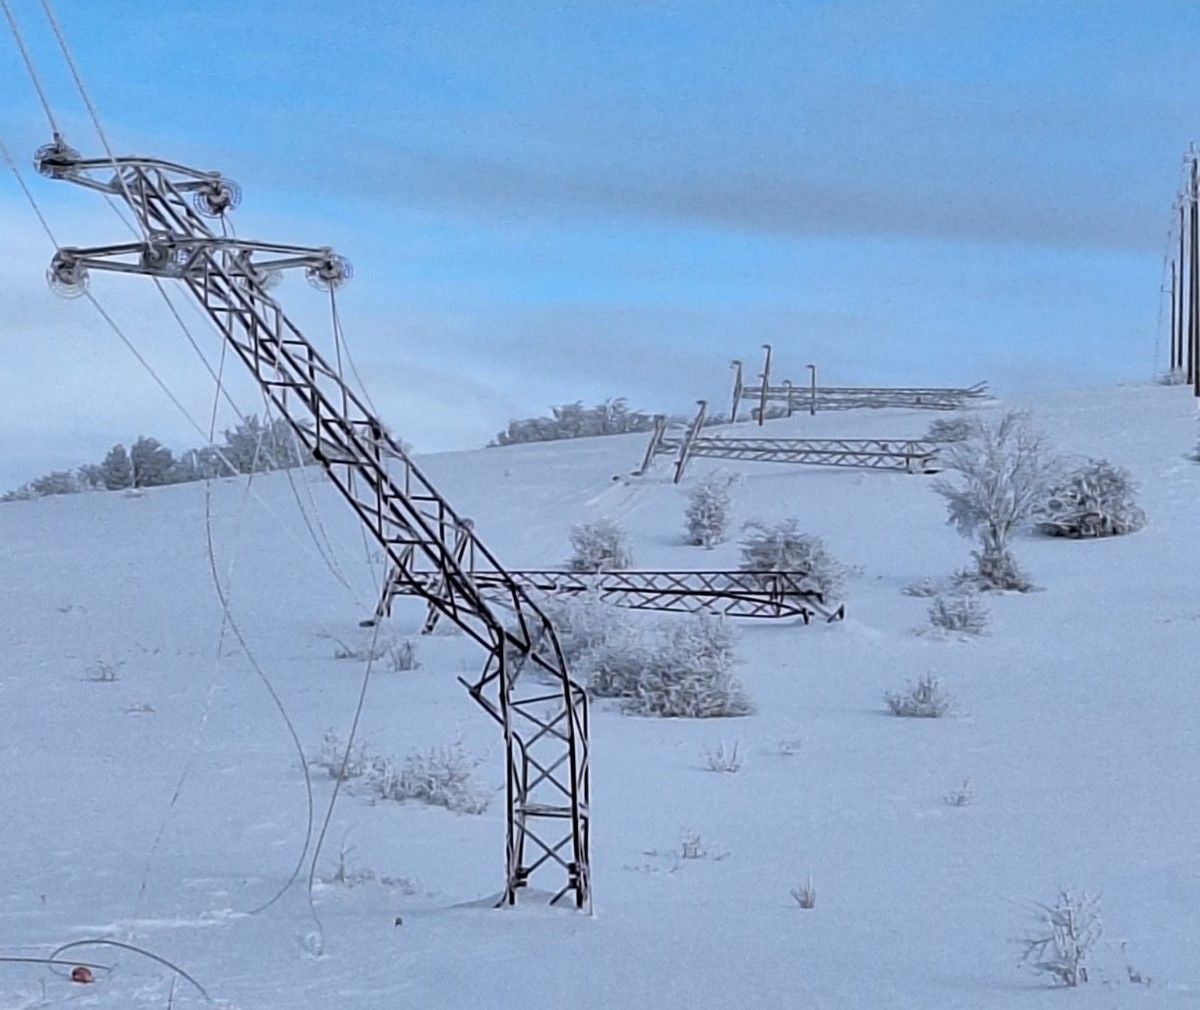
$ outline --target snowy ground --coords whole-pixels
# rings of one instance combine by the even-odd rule
[[[187,969],[219,1003],[248,1010],[401,1007],[892,1007],[903,1008],[1150,1007],[1200,1004],[1200,791],[1196,747],[1200,465],[1184,458],[1197,439],[1191,400],[1183,389],[1128,387],[1024,398],[1062,452],[1105,455],[1136,473],[1151,524],[1138,535],[1102,543],[1020,538],[1015,552],[1044,591],[992,599],[992,635],[973,642],[918,637],[927,602],[900,593],[909,582],[948,574],[968,557],[924,476],[744,464],[737,520],[795,515],[858,572],[849,586],[847,621],[832,626],[741,624],[742,677],[759,708],[751,718],[699,722],[634,720],[599,702],[592,710],[595,917],[529,903],[501,912],[477,904],[502,882],[503,801],[480,817],[342,794],[319,870],[330,876],[345,838],[352,868],[399,880],[317,888],[325,944],[318,957],[303,884],[261,914],[245,914],[276,891],[297,861],[307,819],[302,770],[282,719],[235,641],[216,659],[221,616],[209,575],[202,485],[157,489],[142,496],[93,494],[0,506],[0,955],[40,955],[67,941],[100,934],[139,944]],[[240,628],[313,754],[327,728],[347,729],[363,665],[333,658],[336,638],[359,643],[376,576],[348,511],[314,470],[298,478],[310,518],[309,488],[352,591],[337,582],[315,552],[284,476],[213,485],[214,539]],[[638,565],[709,568],[735,564],[735,545],[705,553],[680,541],[683,492],[670,484],[666,459],[645,479],[620,479],[641,459],[643,435],[426,457],[425,469],[504,561],[515,567],[560,563],[572,521],[606,514],[631,529]],[[492,725],[454,680],[481,660],[460,637],[420,639],[418,671],[375,674],[360,735],[380,754],[461,740],[499,791],[502,751]],[[1106,928],[1089,986],[1067,994],[1016,968],[1028,900],[1050,901],[1060,884],[1101,891]],[[74,986],[35,966],[0,965],[0,1007],[166,1007],[171,973],[135,955],[93,948],[86,959],[119,966],[92,986]],[[933,414],[862,411],[771,423],[772,433],[919,436]],[[881,695],[931,670],[959,697],[961,714],[944,720],[900,720],[884,714]],[[705,770],[704,749],[737,740],[747,763],[733,776]],[[674,859],[684,831],[697,832],[711,849],[708,859]],[[788,893],[811,871],[819,895],[815,909],[801,911]],[[421,612],[402,604],[384,635],[415,633]],[[967,807],[948,807],[943,796],[969,776],[977,796]],[[115,682],[87,679],[98,660],[118,666]],[[315,778],[317,817],[325,811],[333,781]],[[205,1005],[193,988],[179,985],[175,1007]],[[1127,963],[1154,982],[1130,984]]]

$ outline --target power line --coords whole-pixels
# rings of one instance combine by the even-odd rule
[[[61,142],[61,132],[29,53],[24,42],[7,0],[0,0],[0,5],[3,9],[12,36],[19,50],[29,76],[32,82],[50,126],[53,137],[56,143]]]

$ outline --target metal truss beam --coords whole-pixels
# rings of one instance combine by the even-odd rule
[[[829,622],[844,618],[844,604],[827,601],[822,593],[808,587],[806,573],[765,571],[615,571],[587,573],[552,570],[510,570],[507,574],[526,589],[550,595],[596,593],[607,602],[630,609],[685,613],[715,613],[730,617],[773,619],[798,618],[808,625],[817,616]],[[369,627],[389,614],[395,596],[413,595],[413,577],[393,570],[372,617],[362,623]],[[488,574],[476,575],[476,582],[486,594],[501,589]],[[431,608],[422,633],[432,631],[441,615]],[[436,573],[428,573],[426,579],[437,579]]]
[[[500,724],[506,746],[507,820],[503,901],[511,904],[536,872],[558,870],[551,903],[569,895],[579,907],[590,905],[588,713],[586,694],[569,676],[553,628],[522,582],[508,574],[477,536],[471,523],[456,513],[354,391],[287,316],[266,288],[273,271],[302,267],[311,282],[330,291],[349,276],[349,264],[327,249],[228,239],[214,234],[206,219],[225,215],[237,202],[237,187],[219,175],[149,158],[85,159],[59,143],[37,153],[39,172],[95,190],[128,204],[147,240],[139,243],[58,250],[48,274],[53,285],[73,291],[83,288],[92,269],[178,280],[189,292],[331,480],[391,562],[406,590],[424,598],[434,612],[453,621],[488,654],[480,676],[466,685],[473,698]],[[531,663],[556,685],[550,689],[518,674]]]

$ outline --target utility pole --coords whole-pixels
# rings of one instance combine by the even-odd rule
[[[1178,336],[1177,321],[1175,308],[1176,290],[1176,263],[1172,259],[1171,266],[1171,279],[1169,295],[1170,299],[1170,356],[1169,375],[1173,376],[1178,370]]]
[[[1192,172],[1188,187],[1188,202],[1192,227],[1190,234],[1188,273],[1188,379],[1195,396],[1200,396],[1200,368],[1196,368],[1200,358],[1200,221],[1197,216],[1200,209],[1196,204],[1200,195],[1200,159],[1192,149]]]
[[[1175,367],[1182,370],[1184,363],[1184,339],[1185,328],[1184,283],[1185,247],[1185,201],[1181,193],[1179,205],[1178,240],[1179,244],[1177,265],[1177,286],[1175,296],[1175,308],[1177,319],[1178,359]]]

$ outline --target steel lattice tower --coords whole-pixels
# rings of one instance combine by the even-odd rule
[[[85,159],[59,141],[38,151],[35,162],[41,175],[90,188],[128,205],[144,237],[141,241],[91,248],[62,247],[47,272],[52,284],[68,293],[82,291],[92,269],[178,280],[188,290],[388,556],[395,577],[487,651],[480,677],[463,685],[501,726],[506,745],[507,816],[505,901],[511,903],[537,870],[557,867],[566,877],[550,888],[552,904],[570,893],[578,907],[590,906],[588,718],[586,692],[569,677],[553,627],[519,582],[514,580],[413,463],[399,443],[288,317],[268,291],[268,282],[282,269],[302,268],[313,284],[330,291],[350,276],[349,264],[330,250],[251,241],[216,235],[206,219],[221,218],[238,204],[238,188],[219,174],[140,157]],[[488,573],[487,601],[473,573]]]

